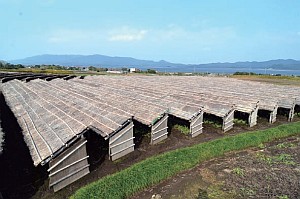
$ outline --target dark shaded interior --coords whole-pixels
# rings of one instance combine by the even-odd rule
[[[40,166],[35,167],[32,160],[27,146],[24,141],[20,126],[19,126],[15,117],[9,108],[6,104],[4,97],[1,93],[0,96],[1,123],[4,134],[5,143],[3,147],[3,152],[0,158],[0,191],[5,199],[12,199],[29,198],[35,194],[38,189],[38,187],[42,186],[44,182],[48,175],[47,172],[47,166]]]
[[[258,112],[258,117],[259,117],[265,120],[269,121],[270,117],[270,114],[271,112],[267,110],[263,110],[259,109]]]
[[[139,122],[135,120],[133,120],[134,127],[134,131],[133,136],[135,137],[134,140],[135,148],[141,147],[140,146],[143,141],[143,140],[148,139],[148,143],[150,143],[151,131],[151,127],[150,127]]]
[[[300,105],[296,105],[294,111],[295,115],[299,117],[300,117]]]
[[[249,120],[249,114],[247,113],[242,112],[238,111],[235,111],[234,114],[234,118],[236,119],[245,121],[248,125],[249,123],[248,118]]]
[[[280,115],[284,116],[284,117],[288,118],[289,116],[290,109],[279,107],[277,111],[277,114]]]
[[[84,135],[87,140],[87,141],[86,145],[88,157],[89,155],[88,161],[90,165],[90,169],[91,171],[95,169],[105,161],[105,158],[109,151],[109,141],[104,139],[102,136],[91,130],[88,130]]]
[[[173,129],[176,124],[183,126],[185,126],[189,128],[190,126],[190,122],[186,120],[180,118],[172,115],[169,115],[168,122],[168,130],[169,134],[171,133]]]
[[[212,126],[216,128],[222,128],[223,123],[223,119],[222,118],[215,115],[210,114],[206,113],[204,113],[203,118],[203,124],[204,128],[206,126]]]

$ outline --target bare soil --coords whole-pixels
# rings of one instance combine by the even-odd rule
[[[208,199],[227,198],[225,199],[261,198],[284,199],[300,199],[300,136],[295,136],[263,145],[258,148],[253,148],[241,151],[228,153],[223,157],[211,160],[199,165],[195,168],[179,174],[174,177],[133,196],[131,199],[150,199],[154,195],[160,195],[162,199]]]

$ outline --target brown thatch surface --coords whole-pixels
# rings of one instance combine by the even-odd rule
[[[88,77],[83,80],[78,79],[74,79],[69,82],[77,82],[76,86],[80,86],[84,84],[84,88],[91,87],[95,90],[96,89],[101,91],[106,90],[109,92],[116,92],[126,96],[126,98],[138,99],[142,103],[150,103],[156,107],[161,106],[171,114],[184,119],[189,120],[199,113],[203,109],[210,113],[215,113],[222,117],[226,115],[232,109],[232,105],[226,104],[221,104],[217,102],[205,102],[200,98],[196,96],[190,97],[189,92],[181,92],[174,88],[170,86],[165,87],[162,85],[144,81],[139,82],[138,79],[123,77],[126,79],[120,79],[117,77],[113,77],[101,79],[103,77]]]
[[[251,113],[257,108],[271,111],[278,107],[291,108],[296,103],[300,104],[300,88],[251,82],[227,78],[164,76],[90,76],[83,79],[74,79],[66,81],[61,79],[57,79],[50,81],[36,80],[26,83],[16,80],[10,81],[2,85],[3,93],[8,104],[17,118],[23,132],[25,140],[30,150],[35,166],[49,157],[62,148],[71,140],[82,133],[87,128],[93,128],[104,137],[108,138],[114,132],[122,127],[132,117],[145,125],[153,125],[165,112],[186,120],[190,120],[202,111],[221,117],[224,117],[234,109],[246,113]]]
[[[44,160],[51,156],[60,149],[65,146],[68,142],[81,133],[90,126],[99,130],[103,137],[107,137],[117,129],[120,127],[131,118],[124,115],[119,115],[109,112],[109,110],[101,109],[94,105],[62,91],[56,90],[50,86],[50,83],[39,80],[37,82],[30,84],[21,82],[17,80],[14,80],[3,84],[2,88],[5,99],[15,115],[23,131],[25,141],[29,148],[35,165],[37,165]]]
[[[112,77],[108,78],[95,76],[90,76],[85,79],[86,81],[106,83],[110,82],[110,86],[113,83],[121,85],[123,89],[126,85],[128,89],[144,89],[149,92],[155,91],[166,92],[185,95],[187,97],[192,97],[193,100],[195,95],[200,99],[206,102],[210,102],[222,104],[234,104],[235,106],[249,111],[259,103],[260,108],[263,108],[267,110],[272,110],[277,104],[281,107],[286,108],[290,108],[295,102],[300,105],[300,89],[296,87],[275,85],[239,80],[228,78],[217,78],[193,76],[186,77],[174,76],[165,77],[163,76],[158,76],[120,77]]]

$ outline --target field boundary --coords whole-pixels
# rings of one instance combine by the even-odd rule
[[[74,195],[71,196],[71,199],[91,198],[119,199],[128,197],[148,187],[152,186],[177,174],[188,169],[190,169],[207,160],[221,156],[230,151],[235,151],[257,146],[262,143],[273,141],[277,139],[299,134],[300,134],[300,122],[294,122],[296,123],[285,124],[264,130],[254,131],[247,132],[232,136],[228,136],[203,143],[197,144],[193,146],[174,150],[147,159],[135,164],[130,167],[119,172],[102,178],[97,181],[83,187],[76,191]]]

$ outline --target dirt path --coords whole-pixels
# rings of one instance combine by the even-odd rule
[[[199,165],[195,168],[177,175],[171,179],[165,181],[138,194],[130,199],[150,199],[153,195],[158,194],[164,199],[190,199],[205,199],[209,198],[211,199],[224,198],[228,199],[233,198],[263,198],[286,199],[300,199],[300,136],[297,136],[262,145],[260,147],[232,153],[229,153],[223,157],[211,160]]]

